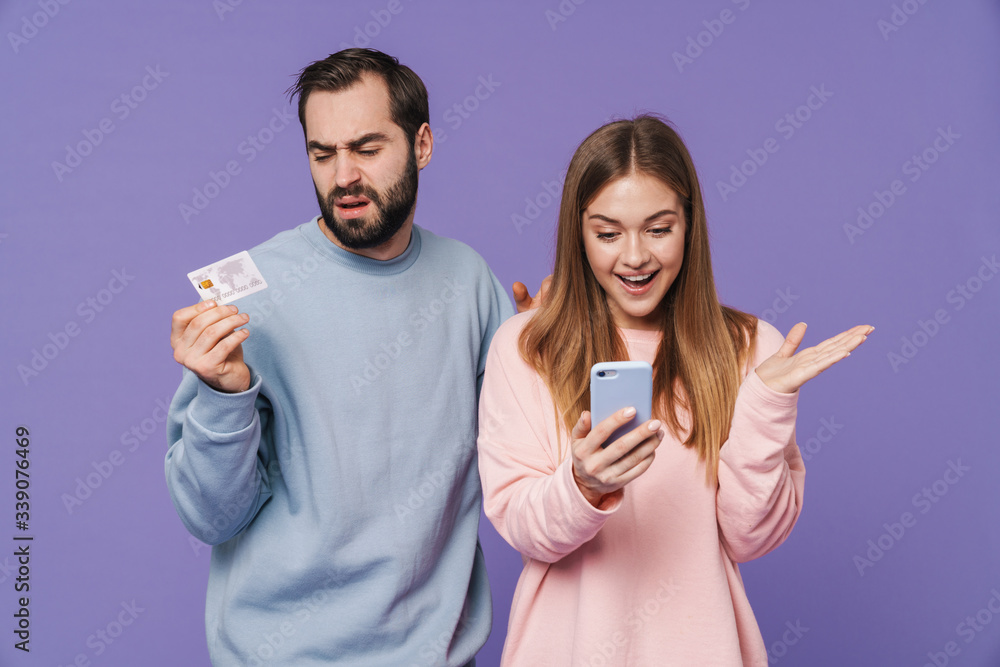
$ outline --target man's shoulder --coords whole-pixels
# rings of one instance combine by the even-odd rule
[[[291,250],[301,252],[301,244],[309,244],[303,233],[303,226],[310,223],[304,223],[280,232],[269,239],[249,249],[249,253],[255,260],[261,257],[265,257],[271,254],[281,254],[285,251]]]
[[[487,263],[478,252],[464,242],[451,238],[438,235],[425,228],[414,225],[421,235],[421,254],[427,253],[428,259],[446,261],[453,263],[458,262],[468,268],[488,269]]]

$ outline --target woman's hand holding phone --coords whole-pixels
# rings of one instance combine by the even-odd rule
[[[647,470],[653,461],[655,450],[661,441],[659,420],[649,420],[604,447],[606,442],[616,429],[632,420],[636,412],[634,408],[626,408],[615,413],[592,428],[590,411],[584,411],[572,431],[571,450],[574,478],[582,494],[595,507],[599,507],[608,494],[620,494],[623,487]]]

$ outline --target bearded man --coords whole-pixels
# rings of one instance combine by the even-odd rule
[[[469,666],[490,632],[491,600],[478,534],[481,494],[476,458],[477,400],[489,343],[497,327],[513,312],[509,298],[482,258],[463,243],[437,236],[414,223],[419,171],[429,164],[433,150],[426,89],[418,76],[390,56],[369,49],[347,49],[304,68],[294,88],[321,214],[248,251],[270,287],[240,300],[240,307],[207,301],[178,310],[173,316],[171,344],[184,375],[170,410],[165,478],[181,521],[196,538],[213,545],[206,605],[207,640],[213,665]]]

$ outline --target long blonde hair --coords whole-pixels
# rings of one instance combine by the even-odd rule
[[[628,360],[627,348],[615,324],[606,297],[587,260],[583,244],[582,213],[605,185],[636,172],[657,178],[677,193],[684,210],[684,254],[681,269],[662,302],[661,339],[654,362],[653,411],[686,446],[694,448],[706,465],[708,484],[717,481],[719,450],[728,437],[743,366],[755,341],[757,318],[719,304],[712,272],[706,219],[701,190],[690,155],[677,133],[661,117],[642,115],[630,120],[615,121],[597,129],[579,146],[570,163],[561,199],[553,280],[546,301],[526,325],[519,338],[520,355],[542,376],[552,395],[558,415],[569,433],[583,411],[589,409],[589,369],[596,362]],[[683,428],[677,411],[687,412],[689,427]]]

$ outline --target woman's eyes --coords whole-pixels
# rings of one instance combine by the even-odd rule
[[[658,238],[665,236],[672,233],[672,228],[668,226],[666,227],[657,227],[646,230],[655,237]],[[621,234],[617,232],[600,232],[596,234],[596,238],[601,241],[610,242],[616,239]]]

